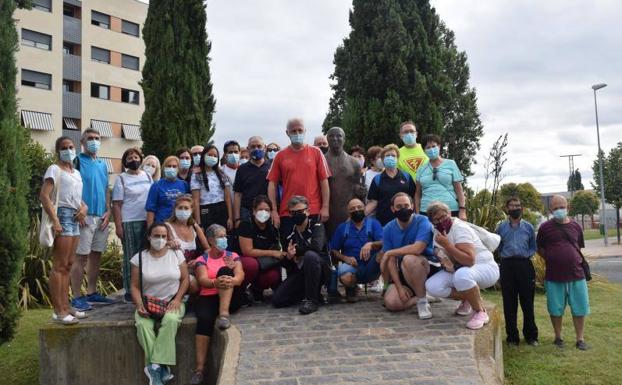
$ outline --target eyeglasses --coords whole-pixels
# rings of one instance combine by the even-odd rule
[[[93,140],[99,141],[100,139],[100,137],[92,136],[88,136],[86,140],[88,141]]]
[[[307,206],[306,208],[298,210],[289,210],[289,211],[290,216],[292,216],[300,214],[305,214],[305,212],[308,208]]]

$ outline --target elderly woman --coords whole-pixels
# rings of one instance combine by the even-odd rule
[[[159,181],[161,177],[161,167],[159,159],[153,155],[147,155],[143,160],[140,169],[144,171],[151,176],[154,181]]]
[[[147,213],[147,227],[155,222],[159,223],[163,222],[172,215],[176,199],[181,195],[189,193],[189,185],[185,181],[178,179],[179,159],[174,156],[168,156],[163,163],[163,174],[164,178],[151,185],[145,206]]]
[[[450,159],[445,159],[440,156],[441,140],[437,135],[428,134],[422,138],[422,144],[429,161],[420,167],[417,172],[416,181],[416,187],[415,204],[416,212],[423,215],[427,215],[427,208],[434,199],[443,202],[450,208],[452,216],[466,220],[465,198],[462,183],[464,179],[455,162]]]
[[[133,301],[136,307],[135,318],[138,340],[145,353],[145,366],[144,371],[151,384],[165,383],[172,378],[170,367],[176,365],[176,347],[175,342],[176,334],[185,313],[185,306],[182,300],[188,286],[188,270],[182,254],[171,249],[167,246],[168,232],[167,226],[161,223],[155,223],[147,230],[147,248],[134,256],[131,260],[132,267],[131,290]],[[150,302],[156,300],[163,301],[166,307],[162,316],[149,311],[149,307],[145,300]],[[155,329],[156,320],[160,320],[157,333]]]
[[[244,279],[244,273],[238,254],[227,251],[227,235],[226,230],[222,225],[212,224],[207,229],[206,234],[210,248],[197,260],[196,277],[201,287],[199,295],[195,304],[195,311],[197,319],[196,332],[196,366],[190,384],[201,384],[204,379],[204,368],[210,340],[216,321],[219,329],[223,330],[230,327],[230,313],[234,313],[241,307],[243,296],[241,285]]]
[[[475,312],[465,326],[470,329],[480,329],[490,321],[480,294],[480,290],[493,286],[499,278],[499,269],[492,254],[484,245],[470,225],[460,219],[451,217],[451,210],[446,204],[438,201],[432,201],[427,208],[428,216],[435,228],[434,240],[437,247],[435,253],[441,262],[443,270],[429,278],[426,282],[426,289],[430,295],[438,297],[448,297],[462,301],[456,310],[457,315],[465,316]]]

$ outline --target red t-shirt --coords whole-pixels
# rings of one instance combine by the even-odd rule
[[[295,150],[290,146],[277,153],[272,163],[267,179],[272,182],[277,183],[281,182],[283,186],[283,194],[279,211],[279,216],[288,216],[287,203],[292,196],[299,195],[306,197],[309,201],[310,214],[315,215],[319,214],[322,204],[320,182],[329,178],[331,174],[323,154],[318,148],[306,145],[301,150]]]
[[[213,280],[216,279],[217,274],[220,268],[227,266],[226,262],[226,258],[232,258],[236,263],[240,260],[239,256],[234,252],[225,251],[224,255],[218,258],[208,257],[208,252],[204,253],[201,257],[197,258],[197,263],[196,268],[199,268],[199,266],[204,266],[207,270],[208,278]],[[199,295],[202,296],[209,296],[218,294],[218,288],[209,288],[201,287]]]

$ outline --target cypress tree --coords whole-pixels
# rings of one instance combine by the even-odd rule
[[[142,84],[145,100],[145,109],[141,121],[143,149],[146,154],[153,154],[161,158],[172,154],[180,147],[207,143],[214,134],[212,118],[215,107],[209,65],[209,54],[211,47],[206,30],[206,10],[202,0],[160,0],[150,2],[143,32],[146,49],[146,59],[144,67]]]
[[[28,219],[26,198],[28,194],[28,180],[29,170],[22,151],[26,138],[25,129],[19,125],[17,117],[16,88],[16,70],[15,54],[17,47],[17,34],[13,18],[13,13],[17,5],[28,6],[27,1],[2,0],[0,4],[0,150],[0,210],[0,343],[13,338],[19,313],[17,305],[19,272],[26,250],[26,243],[28,227]]]
[[[346,132],[350,144],[359,144],[365,146],[399,143],[398,130],[399,123],[405,120],[415,120],[420,136],[429,133],[441,135],[444,141],[443,154],[454,159],[465,174],[470,176],[470,167],[479,145],[482,129],[476,104],[476,91],[469,86],[469,70],[465,53],[457,50],[453,33],[445,26],[427,0],[381,0],[372,2],[361,0],[354,0],[350,18],[351,32],[336,51],[334,57],[335,70],[331,76],[333,93],[323,125],[324,131],[334,125],[341,125]]]

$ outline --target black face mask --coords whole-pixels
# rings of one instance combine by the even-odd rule
[[[414,211],[413,209],[406,208],[402,208],[395,212],[395,216],[399,221],[404,222],[408,222]]]
[[[297,213],[292,216],[292,219],[295,225],[302,225],[303,222],[307,219],[307,215],[304,213]]]
[[[513,209],[508,211],[509,216],[514,219],[518,219],[521,217],[522,213],[522,209]]]
[[[323,146],[321,147],[320,148],[323,154],[326,154],[328,152],[329,148],[329,147],[326,146],[326,147]]]
[[[134,171],[138,169],[140,165],[140,162],[135,160],[134,161],[130,161],[126,163],[126,167],[129,169]]]
[[[356,223],[358,223],[364,220],[365,219],[365,215],[364,210],[357,210],[350,213],[350,218]]]

